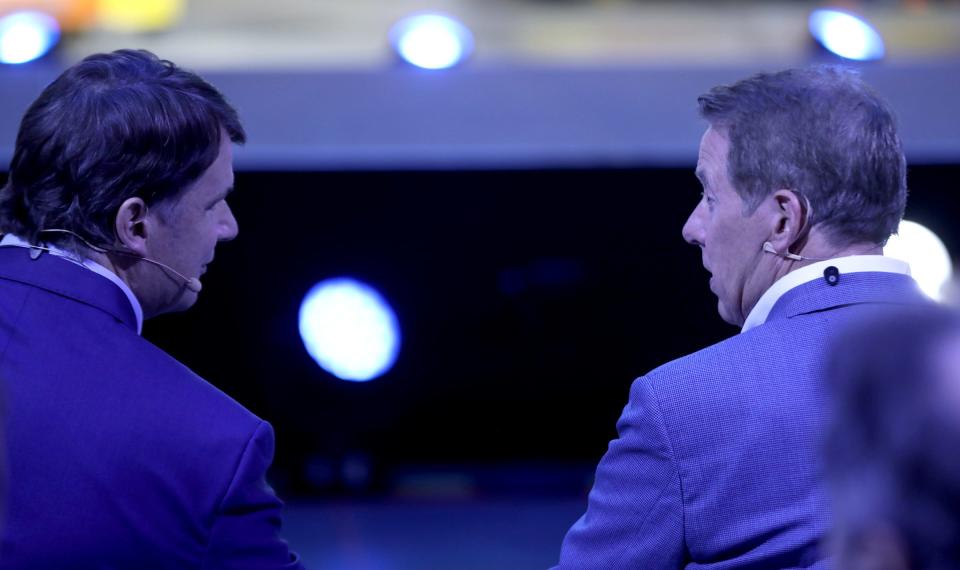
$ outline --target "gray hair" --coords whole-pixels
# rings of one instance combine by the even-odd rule
[[[729,138],[728,174],[733,185],[752,213],[763,199],[778,189],[792,190],[808,200],[811,207],[810,226],[820,224],[837,246],[865,242],[882,245],[897,228],[906,206],[906,164],[893,112],[885,101],[864,83],[857,72],[834,65],[759,74],[730,85],[717,86],[698,98],[700,115]]]

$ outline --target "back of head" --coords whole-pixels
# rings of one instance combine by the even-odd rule
[[[59,228],[72,231],[95,243],[107,245],[115,243],[114,218],[119,207],[127,198],[140,197],[149,205],[175,200],[177,194],[201,176],[218,155],[222,130],[237,144],[246,140],[236,112],[218,91],[200,77],[146,51],[122,50],[111,53],[92,55],[64,72],[42,92],[23,116],[6,187],[0,192],[0,228],[37,243],[43,229]],[[44,241],[64,241],[63,237],[44,235]]]
[[[700,114],[715,128],[725,133],[730,142],[728,164],[730,180],[751,211],[768,195],[779,189],[793,190],[810,201],[812,213],[810,223],[827,232],[832,242],[839,246],[861,243],[883,244],[898,226],[906,205],[906,165],[893,113],[887,104],[852,71],[844,68],[824,66],[757,75],[728,86],[717,86],[699,98]]]
[[[840,337],[834,347],[828,365],[835,411],[826,438],[826,465],[836,513],[833,543],[839,568],[858,569],[877,568],[866,561],[887,558],[884,568],[898,568],[891,560],[901,558],[907,568],[942,570],[960,567],[960,408],[960,315],[938,306],[912,308],[869,320]]]

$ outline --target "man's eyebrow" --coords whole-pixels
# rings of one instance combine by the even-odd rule
[[[699,168],[697,168],[694,173],[696,177],[701,183],[703,186],[707,186],[706,178],[705,174],[703,170]]]

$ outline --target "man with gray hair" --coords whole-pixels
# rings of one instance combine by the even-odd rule
[[[898,225],[906,204],[905,162],[891,109],[854,72],[841,68],[824,67],[757,75],[728,86],[717,86],[699,98],[700,113],[709,125],[701,141],[696,173],[704,190],[682,231],[685,241],[700,248],[722,319],[742,329],[741,334],[660,367],[636,380],[617,426],[618,433],[598,467],[587,511],[568,532],[560,554],[560,568],[821,568],[825,563],[820,544],[830,519],[821,479],[818,446],[824,408],[822,360],[829,340],[840,326],[883,307],[925,302],[905,264],[882,256],[882,247]]]

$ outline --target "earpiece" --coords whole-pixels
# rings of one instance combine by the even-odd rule
[[[777,251],[774,247],[771,242],[765,241],[762,247],[763,251],[769,253],[788,259],[796,261],[810,260],[814,260],[814,258],[810,258],[791,253],[792,252],[781,253]]]

